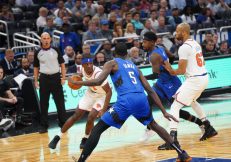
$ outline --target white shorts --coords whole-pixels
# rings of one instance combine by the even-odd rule
[[[175,100],[180,103],[187,106],[190,106],[192,102],[197,100],[203,91],[204,91],[208,84],[208,75],[203,76],[191,77],[190,77],[185,80],[181,86],[177,91],[175,95]]]
[[[92,109],[93,108],[98,111],[99,111],[103,108],[106,96],[105,94],[101,94],[95,93],[88,89],[83,97],[80,99],[79,104],[79,109],[87,111],[91,111]]]

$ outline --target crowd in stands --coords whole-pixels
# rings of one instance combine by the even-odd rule
[[[138,65],[142,65],[148,63],[147,53],[142,48],[142,39],[140,39],[148,30],[157,33],[171,32],[167,39],[159,37],[158,44],[164,46],[166,45],[166,41],[170,42],[170,46],[166,47],[177,58],[177,50],[182,43],[175,39],[173,35],[177,24],[184,22],[189,23],[194,31],[201,28],[212,27],[219,27],[223,25],[231,25],[231,0],[101,0],[97,1],[87,0],[40,0],[1,0],[0,19],[7,22],[11,21],[19,24],[19,28],[14,32],[21,32],[20,24],[25,20],[29,20],[29,24],[34,24],[28,29],[36,31],[39,35],[43,32],[47,32],[52,36],[55,29],[64,32],[60,36],[60,41],[57,46],[63,55],[67,67],[72,66],[79,61],[77,55],[85,53],[94,54],[95,60],[94,62],[96,66],[101,66],[107,61],[113,59],[113,43],[122,42],[126,43],[129,48],[129,59]],[[202,45],[205,57],[210,56],[216,56],[231,53],[230,48],[230,42],[228,38],[220,40],[217,31],[208,31],[204,33]],[[29,64],[29,72],[31,67],[33,69],[32,58],[34,51],[29,51],[25,58],[21,60],[20,64],[14,62],[14,52],[6,53],[4,58],[0,61],[0,65],[4,68],[6,75],[11,74],[18,74],[20,71],[26,73]],[[107,41],[101,42],[95,42],[88,45],[83,43],[88,40],[100,39],[105,37]],[[99,45],[100,43],[103,46],[95,53],[92,52],[92,45]],[[5,41],[4,37],[0,36],[0,48],[5,46]],[[129,37],[128,39],[111,42],[112,39],[119,37]],[[0,30],[4,30],[1,25]]]

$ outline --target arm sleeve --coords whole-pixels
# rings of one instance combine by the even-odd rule
[[[179,56],[179,60],[184,59],[184,60],[188,60],[189,52],[192,50],[190,45],[186,44],[183,44],[179,49],[178,54]]]
[[[34,67],[39,67],[40,66],[38,56],[38,54],[40,50],[36,50],[35,52],[34,59]]]
[[[64,62],[64,60],[62,55],[59,49],[57,48],[55,48],[56,51],[58,55],[58,60],[59,64],[65,63]]]

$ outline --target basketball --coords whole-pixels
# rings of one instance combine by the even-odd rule
[[[82,86],[83,85],[78,85],[71,83],[72,82],[68,80],[68,85],[71,89],[76,90],[80,89]],[[82,77],[78,75],[74,75],[70,77],[71,80],[75,82],[78,81],[82,81]]]

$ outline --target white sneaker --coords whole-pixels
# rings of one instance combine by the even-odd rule
[[[8,118],[5,118],[1,120],[0,125],[0,129],[4,129],[2,130],[6,131],[14,124],[13,120]]]
[[[149,139],[155,135],[155,132],[153,130],[145,129],[145,133],[143,135],[139,140],[141,142],[147,142]]]

